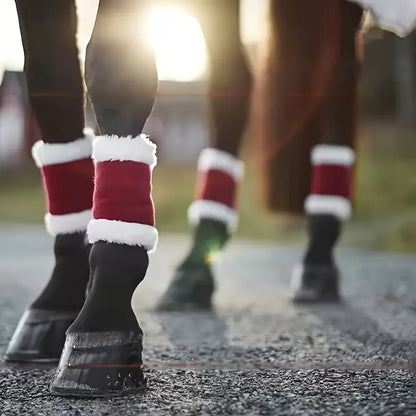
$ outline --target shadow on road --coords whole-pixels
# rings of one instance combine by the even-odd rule
[[[324,327],[328,326],[339,332],[344,334],[366,346],[371,352],[371,356],[382,355],[393,360],[404,360],[410,363],[416,359],[416,342],[412,339],[403,339],[394,337],[388,332],[383,329],[381,322],[373,319],[360,309],[355,307],[349,302],[345,300],[339,303],[333,303],[303,306],[300,308],[319,318],[322,322]],[[402,333],[407,333],[405,328]]]
[[[186,347],[194,347],[201,344],[209,344],[213,349],[216,346],[227,346],[226,334],[227,326],[225,320],[217,315],[215,311],[208,312],[176,312],[162,313],[158,314],[161,323],[171,343],[177,347],[185,346]]]

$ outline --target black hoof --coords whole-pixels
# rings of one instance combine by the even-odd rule
[[[293,301],[298,303],[319,302],[335,302],[340,300],[339,292],[338,288],[339,274],[337,267],[333,265],[303,265],[305,264],[296,266],[293,272],[291,284],[293,292]]]
[[[78,312],[34,309],[28,309],[23,315],[10,341],[5,358],[6,362],[30,362],[45,363],[58,362],[60,358],[65,341],[65,332],[77,316]]]
[[[69,333],[67,337],[55,378],[52,383],[50,389],[52,394],[59,396],[88,397],[109,397],[120,396],[137,393],[144,390],[145,384],[142,367],[142,335],[134,332],[86,332],[84,333]]]
[[[214,279],[210,267],[206,265],[202,265],[197,267],[183,267],[177,270],[174,277],[167,290],[158,303],[156,309],[160,311],[201,310],[211,309],[212,305],[212,295],[214,291]]]

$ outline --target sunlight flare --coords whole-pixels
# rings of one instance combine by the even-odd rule
[[[206,51],[204,38],[198,22],[184,10],[176,7],[165,6],[156,8],[152,11],[149,21],[149,36],[155,49],[158,71],[160,79],[166,79],[178,81],[189,81],[199,79],[204,75],[206,67]]]

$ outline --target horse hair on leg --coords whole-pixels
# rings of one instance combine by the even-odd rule
[[[177,268],[169,286],[156,307],[160,310],[193,309],[210,308],[214,286],[214,278],[211,266],[223,249],[238,221],[236,202],[238,186],[242,173],[242,164],[238,159],[250,104],[251,82],[251,75],[240,38],[239,0],[198,0],[189,5],[191,11],[198,19],[205,37],[209,58],[208,101],[211,131],[210,147],[201,152],[198,165],[198,179],[195,199],[188,211],[189,222],[194,229],[192,245],[189,252]]]
[[[148,252],[155,248],[157,241],[153,203],[151,195],[152,170],[156,163],[156,146],[141,131],[153,107],[157,85],[157,75],[154,53],[147,44],[145,33],[146,2],[134,0],[104,0],[100,2],[92,37],[87,49],[86,66],[86,79],[88,91],[96,117],[100,135],[94,142],[93,157],[95,164],[95,185],[93,203],[93,217],[88,226],[88,238],[92,246],[90,258],[91,284],[85,303],[80,313],[67,332],[67,339],[57,375],[51,386],[52,394],[65,396],[106,397],[136,393],[143,387],[144,379],[142,369],[142,332],[131,305],[133,292],[145,276],[148,265]],[[136,37],[138,27],[141,31],[138,44]]]
[[[21,34],[25,55],[24,71],[27,81],[30,102],[39,125],[43,141],[54,143],[73,141],[83,136],[84,120],[84,94],[76,37],[77,20],[75,6],[75,0],[64,0],[57,2],[52,2],[48,0],[39,0],[35,2],[28,0],[15,0],[18,14]]]
[[[73,0],[54,2],[47,0],[32,1],[28,0],[16,0],[22,39],[25,53],[25,72],[31,105],[37,118],[43,140],[35,144],[32,152],[37,165],[41,170],[48,208],[45,221],[48,232],[55,237],[54,251],[55,255],[55,265],[48,284],[22,317],[10,343],[6,355],[7,361],[59,361],[65,338],[65,332],[80,310],[85,300],[85,294],[89,276],[88,253],[89,248],[85,241],[85,231],[91,215],[93,187],[92,140],[83,134],[84,121],[83,110],[84,95],[76,39],[76,14]]]
[[[154,52],[146,39],[146,16],[149,0],[123,0],[122,4],[114,0],[105,0],[100,2],[92,37],[87,47],[86,56],[86,82],[89,96],[95,113],[99,131],[103,135],[117,135],[121,137],[129,136],[136,137],[141,133],[144,125],[153,108],[158,81]]]

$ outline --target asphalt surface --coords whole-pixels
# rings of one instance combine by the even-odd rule
[[[125,398],[92,400],[57,398],[49,395],[48,385],[55,370],[48,368],[10,367],[0,361],[0,415],[210,415],[244,414],[279,415],[416,415],[414,368],[416,340],[416,257],[390,254],[339,250],[338,257],[343,273],[343,300],[342,304],[298,307],[289,302],[289,281],[291,268],[301,254],[300,248],[288,248],[237,241],[232,242],[217,269],[216,309],[214,313],[155,313],[152,308],[169,281],[173,268],[186,250],[187,237],[161,234],[158,252],[152,256],[148,276],[134,296],[134,306],[146,336],[144,360],[147,366],[148,389],[140,395]],[[21,314],[46,281],[52,265],[51,251],[52,241],[40,227],[15,226],[0,224],[0,358]]]

